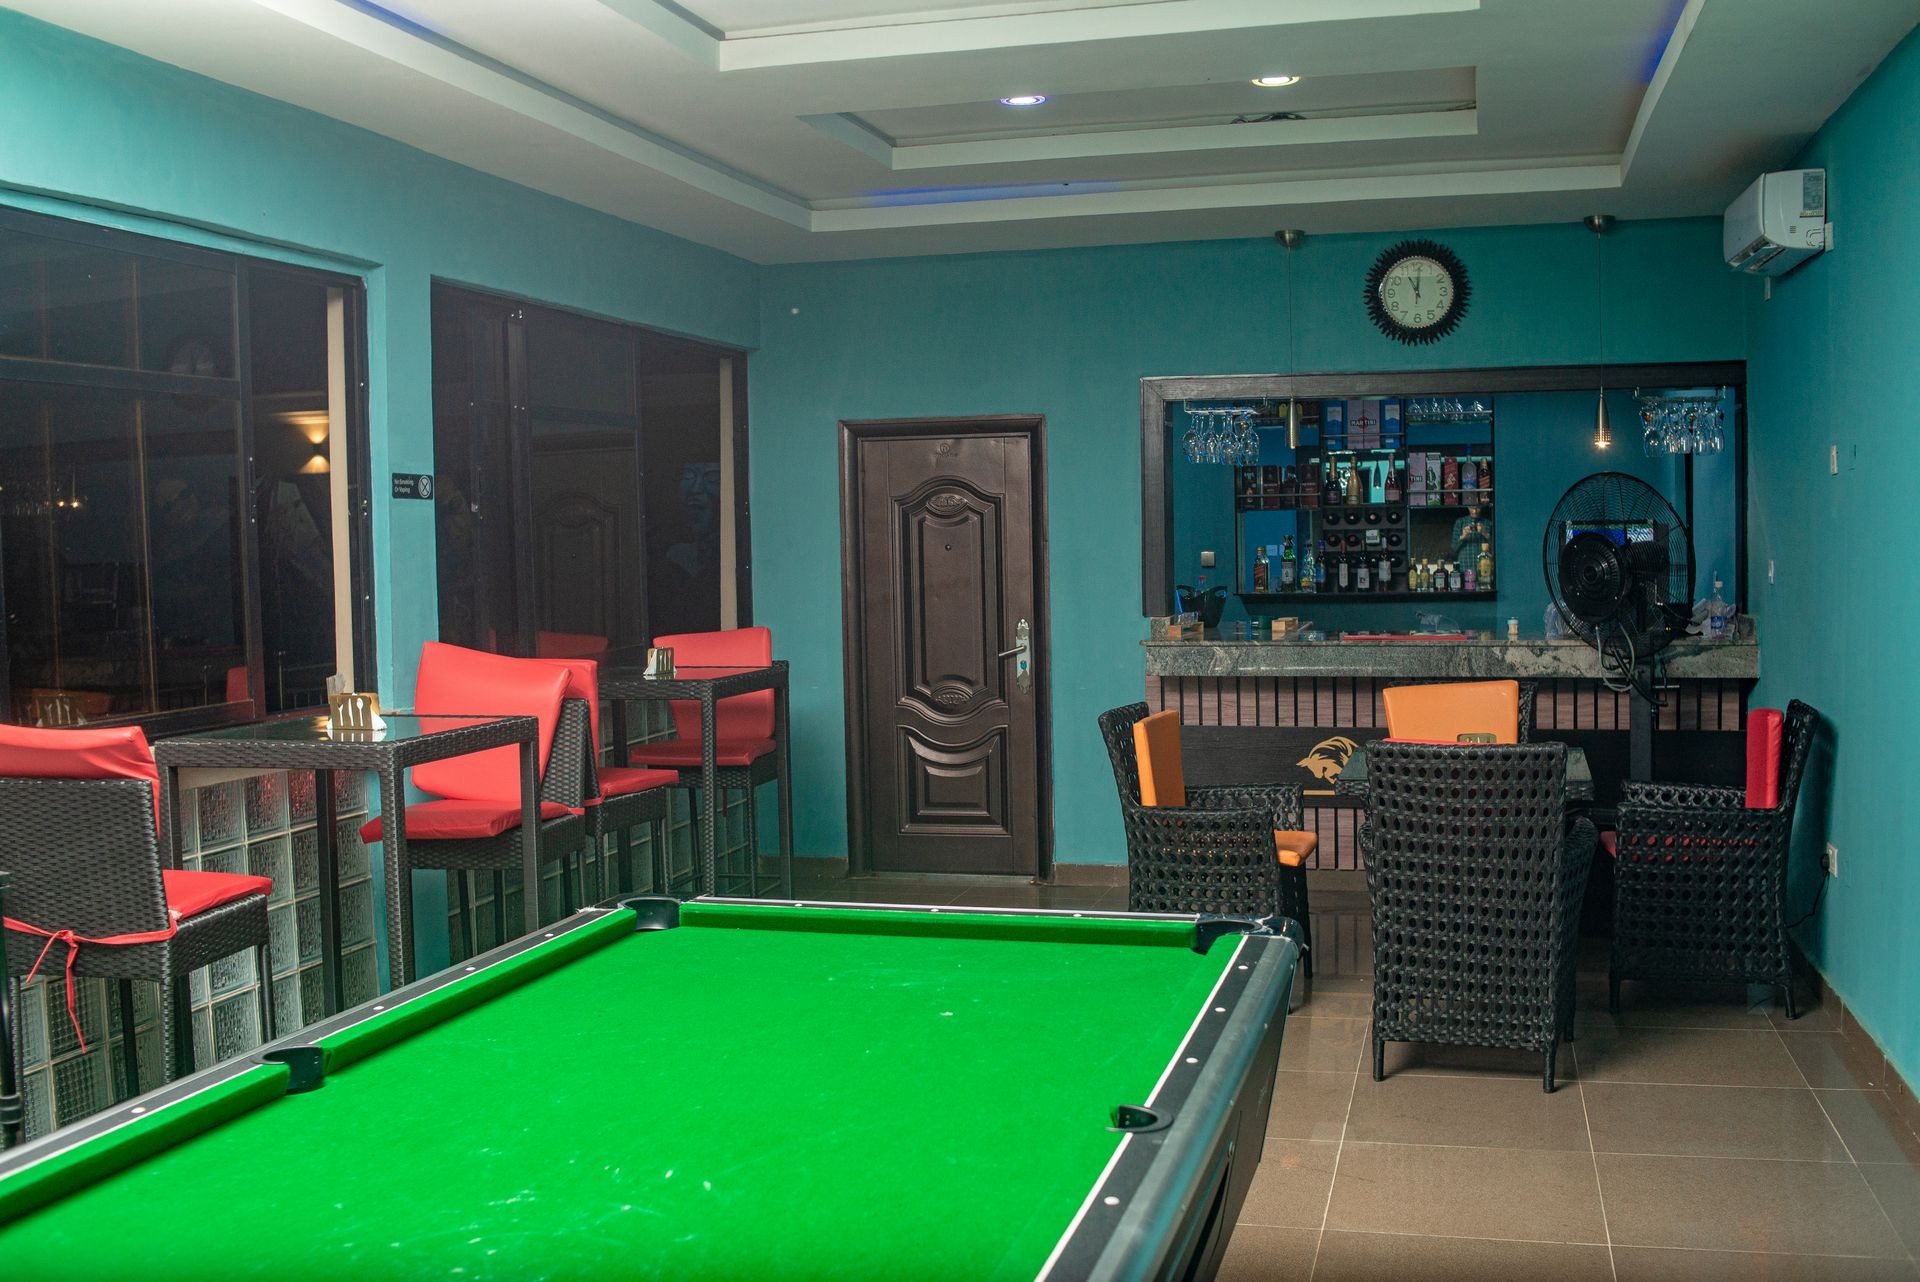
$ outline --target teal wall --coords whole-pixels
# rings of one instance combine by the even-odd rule
[[[409,701],[418,647],[438,630],[432,504],[390,500],[381,481],[389,472],[432,470],[429,285],[441,278],[745,347],[757,343],[759,269],[742,260],[487,176],[362,130],[0,9],[0,203],[182,240],[361,274],[367,283],[379,686],[391,707]],[[421,876],[418,921],[442,920],[441,877]],[[444,952],[444,941],[424,939],[423,963]]]
[[[1920,481],[1920,445],[1911,409],[1920,364],[1908,278],[1896,268],[1920,233],[1920,39],[1910,36],[1831,119],[1797,164],[1826,167],[1837,248],[1775,282],[1770,302],[1755,283],[1748,292],[1751,340],[1750,577],[1765,644],[1759,700],[1776,707],[1797,696],[1819,708],[1829,724],[1802,794],[1794,883],[1796,904],[1806,904],[1817,884],[1822,839],[1838,844],[1842,876],[1829,883],[1822,910],[1799,934],[1820,969],[1911,1083],[1920,1083],[1920,865],[1915,846],[1920,817],[1914,784],[1916,707],[1920,707],[1920,666],[1914,662],[1920,571],[1904,540]],[[1841,449],[1841,473],[1829,475],[1828,444]]]
[[[1287,253],[1269,239],[775,267],[762,273],[761,351],[750,361],[756,618],[775,629],[779,650],[793,662],[798,850],[831,855],[846,850],[840,609],[838,603],[837,421],[847,419],[1037,412],[1047,416],[1056,850],[1061,861],[1119,862],[1124,855],[1111,778],[1093,721],[1100,710],[1141,696],[1143,670],[1139,600],[1139,380],[1142,376],[1738,359],[1745,353],[1741,291],[1720,256],[1718,220],[1623,223],[1605,243],[1606,346],[1601,351],[1594,237],[1580,225],[1459,229],[1440,237],[1464,258],[1474,287],[1470,313],[1456,334],[1428,348],[1406,348],[1377,333],[1363,314],[1360,285],[1374,256],[1397,238],[1388,235],[1314,236],[1296,252],[1297,354],[1289,358]],[[1569,424],[1560,471],[1583,473],[1590,442]],[[1496,485],[1509,494],[1523,476],[1496,466]]]

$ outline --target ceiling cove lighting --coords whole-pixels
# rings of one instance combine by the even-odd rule
[[[1299,82],[1302,78],[1298,75],[1284,74],[1273,74],[1253,77],[1250,83],[1256,86],[1264,88],[1277,88],[1290,86]]]
[[[998,102],[1005,106],[1020,108],[1039,106],[1048,101],[1047,95],[1041,94],[1024,94],[999,98]]]

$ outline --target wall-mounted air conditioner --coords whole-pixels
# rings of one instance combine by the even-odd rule
[[[1823,168],[1764,173],[1728,207],[1723,220],[1723,248],[1729,265],[1740,272],[1778,277],[1831,246],[1831,229],[1826,218],[1826,172]]]

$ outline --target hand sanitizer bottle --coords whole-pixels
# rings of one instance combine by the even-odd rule
[[[1714,642],[1723,642],[1730,638],[1729,624],[1733,608],[1724,600],[1722,579],[1716,575],[1713,582],[1713,594],[1707,605],[1707,640]]]

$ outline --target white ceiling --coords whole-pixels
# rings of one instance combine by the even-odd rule
[[[1644,217],[1717,213],[1755,172],[1787,160],[1920,17],[1920,0],[1250,0],[165,0],[5,0],[16,9],[219,79],[320,111],[488,172],[763,262],[1261,235],[1289,225],[1315,232],[1570,220],[1592,211]],[[1306,77],[1290,89],[1255,89],[1249,77],[1278,71]],[[998,98],[1033,91],[1052,96],[1041,108],[1006,109]],[[1299,119],[1232,121],[1274,112]]]

